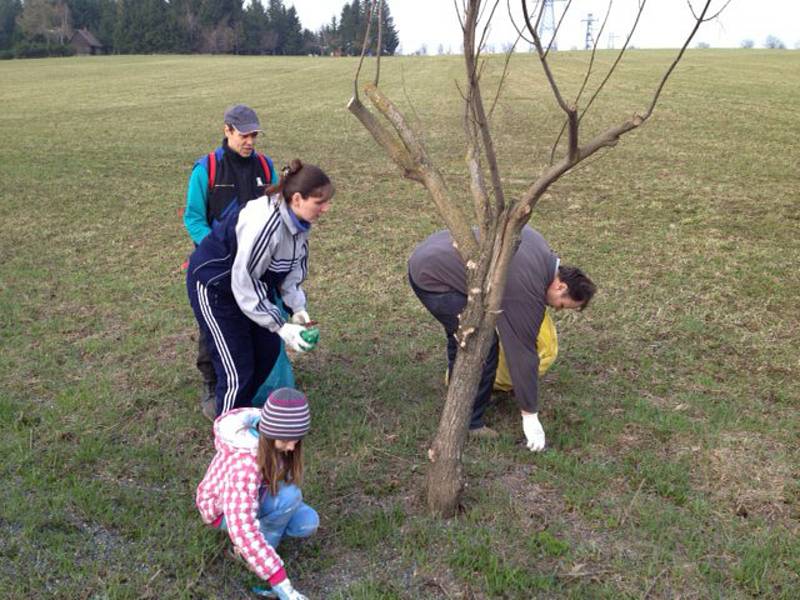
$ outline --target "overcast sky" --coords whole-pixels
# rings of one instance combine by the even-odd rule
[[[713,47],[739,47],[743,39],[752,39],[757,47],[763,46],[766,37],[771,34],[781,39],[788,49],[800,45],[800,0],[733,0],[716,21],[703,24],[692,45],[702,41]],[[445,50],[460,51],[461,34],[455,13],[454,0],[389,0],[388,4],[399,34],[403,53],[411,53],[425,44],[429,54],[436,54],[440,44]],[[649,0],[632,41],[636,47],[679,47],[693,23],[686,0]],[[583,48],[586,36],[586,20],[590,12],[596,21],[592,27],[596,38],[603,18],[607,11],[609,0],[574,0],[559,32],[557,43],[560,49]],[[620,47],[632,22],[637,0],[613,0],[609,20],[598,42],[598,48]],[[345,0],[284,0],[286,7],[294,5],[304,27],[315,31],[340,13]],[[506,0],[501,1],[491,28],[489,41],[499,52],[505,42],[513,41],[516,36],[506,9]],[[566,5],[566,0],[556,0],[554,4],[556,22]],[[725,0],[712,0],[712,11],[721,7]],[[699,7],[702,0],[691,0],[694,6]],[[529,9],[536,4],[536,0],[528,0]],[[512,6],[517,7],[521,2],[512,0]]]

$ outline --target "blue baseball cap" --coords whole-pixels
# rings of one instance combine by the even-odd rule
[[[237,104],[227,109],[224,115],[224,123],[233,127],[241,133],[246,134],[257,131],[261,131],[259,119],[253,109],[243,104]]]

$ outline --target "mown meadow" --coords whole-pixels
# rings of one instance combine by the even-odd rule
[[[0,205],[3,215],[0,248],[0,593],[5,598],[248,598],[255,578],[228,556],[228,539],[200,523],[193,495],[213,451],[209,424],[198,410],[199,378],[194,366],[196,327],[187,301],[181,265],[191,248],[180,218],[191,163],[220,142],[222,111],[236,101],[253,105],[266,128],[258,146],[282,165],[293,157],[320,164],[338,187],[332,208],[313,231],[308,289],[311,316],[321,322],[321,346],[294,361],[298,384],[312,399],[313,430],[307,441],[306,499],[322,516],[317,536],[280,547],[289,575],[300,590],[316,599],[495,598],[797,598],[800,594],[800,426],[798,421],[800,254],[799,51],[693,50],[674,73],[650,122],[554,185],[530,219],[566,262],[584,267],[601,288],[589,311],[556,317],[561,354],[541,385],[542,418],[550,449],[536,456],[519,445],[522,433],[513,399],[501,394],[487,418],[501,439],[469,443],[463,456],[469,479],[461,515],[447,522],[427,515],[423,495],[427,451],[444,397],[444,336],[407,287],[405,261],[416,243],[443,225],[423,187],[404,179],[346,109],[356,62],[350,59],[162,56],[69,58],[0,62]],[[469,204],[458,89],[464,71],[459,57],[394,57],[381,63],[382,83],[421,131],[449,186]],[[507,193],[519,195],[546,163],[562,118],[533,56],[515,56],[492,123]],[[636,50],[631,52],[585,120],[587,135],[644,108],[673,52]],[[569,97],[579,88],[588,54],[559,51],[552,63]],[[485,75],[487,97],[493,97],[504,61],[490,56]],[[592,81],[597,82],[614,56],[602,51]]]

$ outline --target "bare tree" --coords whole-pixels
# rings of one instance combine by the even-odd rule
[[[601,150],[615,146],[623,135],[639,127],[649,119],[667,80],[677,65],[701,24],[716,17],[730,0],[714,16],[709,13],[712,0],[702,0],[699,14],[689,2],[695,22],[684,43],[661,77],[645,110],[581,143],[579,135],[586,112],[614,72],[629,43],[647,0],[639,0],[638,14],[626,41],[606,75],[579,111],[579,103],[594,60],[589,63],[584,84],[574,101],[566,99],[549,64],[548,49],[543,46],[537,32],[545,2],[530,12],[526,0],[519,0],[522,15],[519,36],[534,47],[554,98],[565,115],[566,147],[559,147],[560,135],[554,142],[551,161],[519,198],[508,198],[504,190],[490,126],[490,119],[509,65],[506,61],[500,85],[489,108],[485,105],[481,87],[482,55],[489,25],[500,1],[462,0],[456,11],[462,28],[466,79],[462,92],[464,103],[463,124],[467,142],[466,172],[473,201],[474,215],[467,215],[460,203],[454,201],[442,175],[433,162],[419,135],[398,108],[379,88],[380,56],[378,52],[375,79],[363,86],[363,92],[383,121],[360,101],[359,76],[367,49],[365,42],[354,80],[354,95],[347,106],[400,169],[404,177],[425,185],[451,234],[455,245],[466,267],[468,302],[460,317],[456,336],[459,348],[436,435],[428,452],[430,461],[427,485],[427,503],[432,512],[448,517],[457,512],[464,483],[461,457],[473,400],[501,307],[509,263],[518,245],[521,229],[529,220],[533,208],[550,185],[581,162]],[[476,240],[471,226],[476,222],[480,234]],[[379,10],[381,0],[372,0],[372,10]]]

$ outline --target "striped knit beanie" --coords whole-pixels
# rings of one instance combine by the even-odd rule
[[[310,415],[309,406],[305,395],[297,390],[292,388],[285,387],[274,390],[269,396],[262,409],[258,426],[259,432],[272,439],[281,440],[297,440],[302,438],[308,431],[310,427]]]

